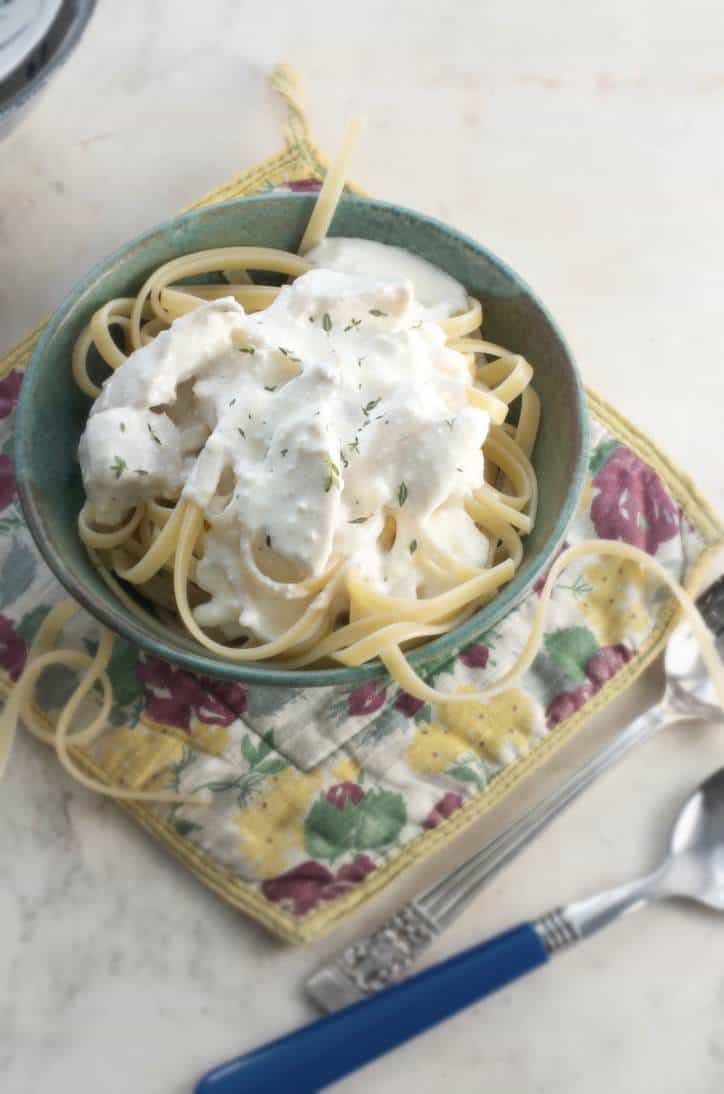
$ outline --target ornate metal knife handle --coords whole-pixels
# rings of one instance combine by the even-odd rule
[[[331,1011],[361,1000],[401,979],[409,973],[421,953],[440,934],[440,928],[415,902],[411,902],[366,938],[352,943],[327,965],[309,979],[307,989],[320,1006]]]

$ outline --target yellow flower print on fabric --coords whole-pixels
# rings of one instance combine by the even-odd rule
[[[225,726],[205,723],[195,718],[192,723],[191,736],[194,745],[212,755],[222,755],[227,747],[229,735],[228,730]]]
[[[119,727],[103,736],[101,746],[95,753],[94,759],[100,763],[109,782],[137,789],[163,788],[170,769],[180,760],[185,748],[181,742],[165,734],[154,732],[140,726],[134,729]]]
[[[438,721],[419,725],[407,753],[407,761],[412,769],[421,774],[433,774],[442,773],[472,751],[478,759],[506,759],[507,755],[524,754],[529,750],[531,738],[535,735],[538,722],[535,705],[521,689],[509,689],[485,703],[440,703],[437,709]],[[467,686],[460,691],[474,691],[473,686]]]
[[[143,724],[156,733],[176,740],[184,744],[190,744],[195,748],[213,756],[222,756],[226,749],[229,739],[228,729],[224,726],[205,723],[193,718],[188,730],[179,728],[158,722],[144,714]]]
[[[611,557],[595,562],[584,570],[583,575],[588,589],[579,597],[578,604],[602,645],[614,645],[629,637],[635,639],[646,633],[650,625],[650,613],[648,608],[653,588],[636,562]]]
[[[463,755],[471,750],[469,743],[462,737],[442,723],[431,722],[418,724],[413,741],[407,751],[407,761],[412,770],[421,774],[435,774],[443,772]]]
[[[438,708],[438,714],[443,725],[469,748],[473,748],[481,757],[485,756],[494,760],[507,759],[509,753],[521,755],[529,751],[531,739],[535,734],[537,725],[536,708],[531,699],[521,689],[513,688],[500,693],[485,703],[441,703]],[[472,686],[460,690],[475,691]]]
[[[336,782],[357,782],[360,771],[360,766],[353,760],[349,757],[345,756],[337,762],[332,771],[332,776]]]
[[[256,876],[263,879],[277,875],[288,867],[290,852],[304,848],[304,820],[310,804],[322,784],[323,776],[321,772],[303,773],[294,768],[289,768],[283,772],[270,776],[265,784],[263,792],[253,797],[249,804],[240,810],[236,823],[243,855]]]

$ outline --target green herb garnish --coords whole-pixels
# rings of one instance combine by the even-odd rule
[[[330,491],[333,485],[337,485],[339,479],[340,473],[339,469],[332,459],[330,455],[326,454],[324,458],[324,461],[327,468],[327,474],[324,487],[325,493]]]
[[[353,519],[348,521],[348,523],[356,525],[361,524],[365,522],[369,519],[369,515]]]
[[[331,318],[329,314],[325,312],[323,316],[322,322],[323,328],[325,332],[330,333],[332,328],[332,322]]]
[[[371,412],[380,402],[382,398],[378,398],[371,401],[365,406],[362,409],[365,416],[368,416]]]
[[[369,310],[369,314],[375,317],[387,317],[388,313],[376,308],[374,308]]]
[[[256,354],[255,353],[255,347],[250,346],[248,347],[241,347],[240,352],[252,355]]]
[[[147,423],[147,427],[150,434],[152,438],[156,444],[161,445],[162,443],[160,439],[153,429],[150,423]]]
[[[353,318],[348,325],[344,328],[344,332],[348,332],[361,324],[361,320]]]
[[[414,539],[409,543],[409,548],[410,554],[414,554],[417,549],[418,544],[416,539]]]
[[[408,489],[406,484],[403,480],[400,484],[398,491],[398,500],[400,507],[403,507],[407,499],[408,495]]]
[[[115,473],[116,480],[120,478],[122,473],[127,467],[126,461],[116,454],[114,463],[110,465],[110,469]]]

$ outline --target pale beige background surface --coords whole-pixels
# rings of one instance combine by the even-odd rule
[[[405,2],[256,4],[218,0],[103,0],[80,50],[21,128],[0,146],[0,351],[56,304],[90,263],[232,173],[280,147],[280,111],[265,87],[273,62],[287,59],[307,72],[310,111],[322,147],[333,151],[349,110],[362,110],[370,122],[355,163],[355,177],[375,195],[428,211],[479,237],[538,289],[566,331],[588,382],[653,435],[724,509],[722,300],[724,275],[724,9],[715,1],[615,0],[598,8],[583,2]],[[323,955],[376,920],[446,865],[435,861],[407,878],[342,932],[311,950],[284,951],[206,893],[116,811],[72,786],[42,749],[22,740],[0,795],[0,1089],[10,1094],[104,1090],[104,1094],[182,1094],[202,1068],[313,1017],[298,988]],[[344,1091],[450,1092],[718,1094],[724,1085],[724,921],[681,906],[637,916],[340,1086]],[[490,887],[435,952],[437,956],[651,863],[681,794],[724,759],[721,730],[678,731],[651,743],[593,790]],[[611,732],[648,695],[643,685],[578,746]],[[499,811],[446,855],[460,857],[504,818]]]

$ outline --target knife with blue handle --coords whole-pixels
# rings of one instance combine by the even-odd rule
[[[247,1092],[275,1094],[287,1089],[299,1094],[317,1091],[546,962],[554,949],[577,936],[566,921],[552,927],[557,912],[543,920],[518,926],[365,1000],[308,1025],[211,1070],[197,1083],[195,1094],[241,1094]]]
[[[660,897],[688,892],[667,883],[675,857],[671,857],[653,874],[569,904],[534,921],[511,929],[419,974],[211,1070],[197,1084],[194,1094],[277,1094],[287,1088],[297,1094],[310,1094],[341,1078],[548,961],[553,954],[601,929],[621,916]]]

